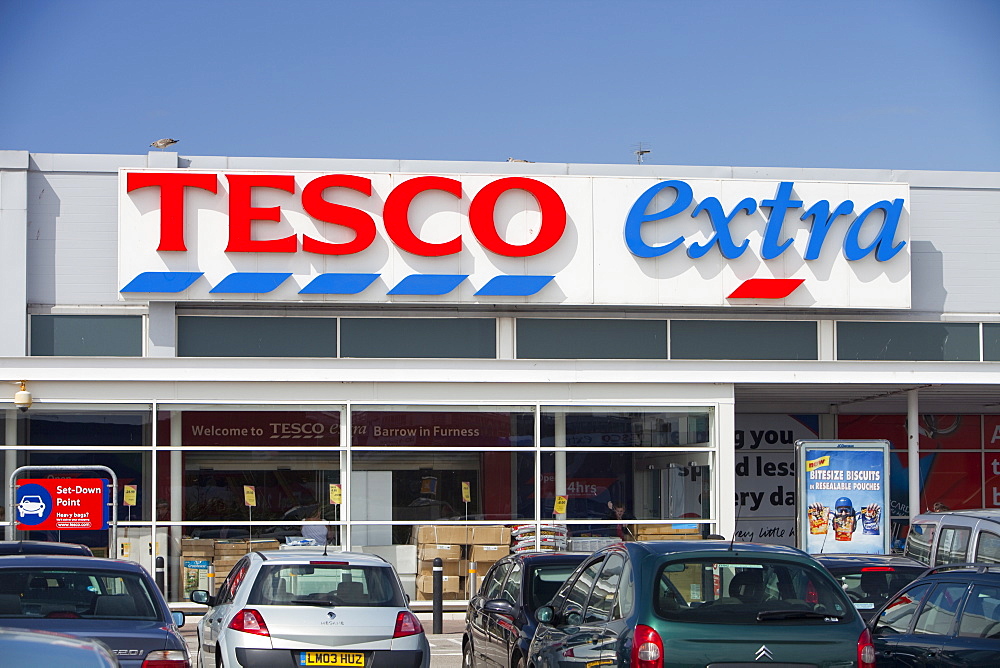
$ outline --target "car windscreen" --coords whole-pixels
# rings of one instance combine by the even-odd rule
[[[937,525],[935,522],[927,522],[917,521],[911,526],[906,538],[904,553],[905,556],[912,558],[924,564],[930,564],[931,550]]]
[[[560,587],[576,569],[577,563],[567,564],[545,564],[535,565],[532,569],[528,579],[528,586],[526,599],[530,612],[550,602]]]
[[[922,574],[926,569],[919,566],[869,566],[827,567],[851,600],[859,610],[874,610],[889,600],[893,595]]]
[[[248,597],[248,605],[300,605],[378,607],[405,607],[405,600],[390,566],[353,565],[340,562],[328,562],[317,561],[309,563],[283,564],[264,564],[257,575]]]
[[[845,595],[823,570],[800,562],[762,559],[747,560],[721,557],[666,562],[660,566],[653,590],[653,608],[657,615],[669,620],[702,623],[737,624],[826,624],[856,620],[856,613]]]
[[[146,579],[139,574],[101,569],[73,570],[54,568],[8,568],[0,570],[0,627],[6,618],[122,619],[155,621],[162,617],[159,607]]]

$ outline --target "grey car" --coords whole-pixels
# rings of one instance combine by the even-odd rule
[[[430,650],[422,625],[410,610],[395,568],[381,557],[363,553],[335,552],[327,554],[319,548],[254,552],[245,556],[235,565],[214,596],[203,590],[192,591],[190,600],[210,606],[198,626],[199,664],[206,668],[218,666],[257,668],[291,666],[343,666],[411,668],[429,668]]]

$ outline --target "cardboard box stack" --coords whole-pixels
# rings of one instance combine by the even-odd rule
[[[442,590],[444,600],[458,600],[460,596],[461,582],[460,564],[462,559],[462,548],[467,537],[468,528],[460,526],[421,525],[416,530],[417,560],[416,600],[432,600],[433,588],[433,559],[441,558],[443,567]]]
[[[696,540],[701,538],[701,525],[689,523],[674,523],[672,524],[641,524],[635,525],[636,535],[636,541],[681,540]]]
[[[239,560],[245,555],[252,551],[279,550],[279,543],[275,540],[237,540],[216,540],[214,547],[214,566],[216,585],[220,584]]]
[[[477,562],[477,574],[484,574],[493,563],[509,553],[510,529],[502,526],[473,526],[423,525],[418,527],[414,535],[417,543],[417,565],[416,600],[432,600],[433,590],[433,559],[442,558],[442,591],[444,600],[459,600],[468,597],[467,584],[470,562]]]

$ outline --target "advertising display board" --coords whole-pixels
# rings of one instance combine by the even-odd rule
[[[889,502],[888,465],[889,441],[800,441],[796,442],[796,462],[800,472],[798,497],[799,547],[810,554],[851,552],[869,554],[887,554],[889,550],[888,516],[885,511]]]
[[[108,498],[109,480],[90,478],[84,479],[62,478],[58,479],[22,479],[17,481],[16,512],[17,528],[21,530],[92,530],[107,529],[109,509]]]

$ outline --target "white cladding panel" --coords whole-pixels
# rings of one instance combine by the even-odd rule
[[[192,187],[185,190],[185,251],[157,251],[160,239],[160,188],[148,187],[126,192],[126,171],[119,182],[119,287],[145,272],[204,272],[204,276],[181,294],[123,293],[127,300],[157,299],[234,301],[372,303],[379,302],[701,306],[777,306],[807,308],[906,308],[910,307],[909,190],[906,184],[795,181],[793,196],[804,204],[786,215],[779,242],[792,238],[793,244],[776,258],[763,260],[760,252],[770,209],[761,203],[775,196],[780,180],[682,179],[694,189],[693,203],[680,215],[642,224],[642,242],[654,247],[684,236],[683,247],[654,258],[637,257],[626,245],[624,230],[629,211],[640,195],[663,179],[644,178],[532,175],[556,191],[567,209],[567,230],[551,249],[529,258],[504,257],[484,249],[473,235],[468,216],[471,199],[486,185],[506,175],[461,173],[445,175],[462,182],[462,199],[440,191],[427,191],[414,198],[409,210],[410,229],[422,240],[437,244],[461,236],[463,250],[453,255],[426,258],[401,250],[386,236],[381,208],[394,187],[417,174],[353,172],[372,180],[372,197],[341,188],[327,198],[368,213],[376,223],[377,237],[369,247],[350,255],[226,252],[229,230],[226,172],[218,172],[218,195]],[[251,237],[260,240],[299,236],[335,243],[349,242],[355,234],[346,228],[317,221],[303,211],[299,195],[309,181],[327,172],[295,172],[296,194],[263,187],[254,189],[252,207],[281,207],[281,221],[255,221]],[[871,255],[849,262],[843,252],[844,237],[855,216],[878,201],[904,201],[892,245],[905,244],[891,260],[880,262]],[[510,244],[523,245],[535,239],[543,222],[537,201],[525,191],[512,190],[499,197],[494,217],[499,236]],[[685,249],[693,244],[710,242],[722,225],[704,213],[692,218],[693,207],[711,196],[718,199],[726,215],[748,197],[758,203],[753,214],[736,213],[728,228],[737,246],[745,239],[749,246],[738,258],[726,259],[716,243],[702,258],[690,258]],[[817,260],[804,260],[812,225],[798,220],[802,212],[820,200],[828,200],[831,212],[844,200],[854,201],[854,214],[835,219]],[[272,292],[254,295],[209,293],[210,289],[233,272],[290,272],[293,276]],[[322,273],[379,273],[376,283],[358,295],[299,295],[299,290]],[[470,276],[457,289],[441,296],[387,296],[387,291],[411,274],[460,274]],[[542,275],[556,278],[536,294],[524,297],[477,297],[474,293],[496,275]],[[804,284],[784,299],[726,299],[745,280],[762,278],[803,278]],[[883,224],[883,213],[875,213],[864,223],[859,240],[862,247],[872,244]],[[645,210],[649,214],[666,209],[676,197],[672,188],[662,190]]]
[[[911,192],[912,204],[911,227],[913,270],[912,307],[916,311],[964,313],[1000,313],[1000,227],[1000,189],[922,189],[912,188]]]
[[[28,171],[27,260],[27,300],[33,304],[78,305],[115,304],[119,299],[116,273],[118,226],[117,174],[111,173],[85,173]]]

